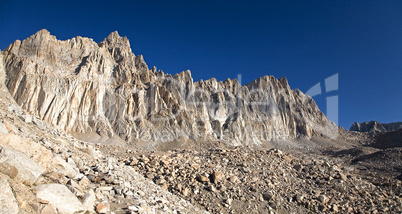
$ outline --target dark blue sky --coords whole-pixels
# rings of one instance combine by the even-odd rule
[[[383,122],[402,121],[402,0],[351,0],[269,1],[164,1],[95,1],[91,2],[85,1],[8,1],[0,3],[0,49],[4,49],[16,39],[22,40],[43,28],[47,29],[59,39],[68,39],[78,35],[92,38],[99,43],[111,32],[117,30],[119,34],[130,39],[132,49],[136,55],[142,54],[149,67],[155,66],[165,72],[173,74],[187,69],[191,69],[194,80],[207,79],[214,77],[220,80],[237,77],[241,73],[243,85],[263,75],[286,76],[292,88],[298,88],[305,92],[320,81],[323,86],[325,78],[339,72],[339,90],[314,97],[321,110],[326,111],[326,96],[339,95],[339,124],[348,129],[354,121],[362,122],[372,120]]]

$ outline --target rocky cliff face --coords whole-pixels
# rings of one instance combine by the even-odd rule
[[[358,122],[353,123],[350,129],[350,131],[368,132],[372,133],[377,132],[385,132],[396,131],[400,129],[402,129],[402,122],[388,123],[380,123],[376,121],[369,121],[371,122],[356,123]]]
[[[105,40],[98,44],[89,38],[77,37],[64,41],[58,40],[46,30],[42,30],[23,41],[17,40],[2,52],[5,70],[5,83],[10,93],[21,107],[31,114],[35,115],[59,128],[72,133],[95,133],[101,136],[118,137],[128,142],[166,142],[189,139],[198,140],[218,140],[227,142],[233,145],[259,145],[267,142],[302,137],[323,136],[331,138],[337,137],[338,127],[328,119],[318,108],[313,99],[296,89],[292,90],[284,77],[279,80],[271,76],[265,76],[243,86],[236,80],[228,79],[222,82],[213,79],[194,83],[189,70],[173,75],[166,74],[153,68],[149,69],[141,55],[135,56],[126,37],[120,37],[117,32],[111,33]]]

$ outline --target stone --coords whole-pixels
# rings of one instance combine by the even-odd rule
[[[101,191],[97,191],[95,194],[97,200],[104,200],[105,199],[105,195],[104,194],[103,195]]]
[[[50,204],[57,208],[60,212],[68,214],[72,214],[76,212],[82,212],[86,210],[85,208],[81,203],[76,197],[66,186],[59,184],[45,184],[41,185],[36,188],[37,192],[37,198],[40,200],[44,200],[49,201],[49,205]]]
[[[210,181],[208,177],[201,175],[198,177],[198,180],[201,182],[209,182]]]
[[[84,175],[78,183],[81,187],[86,188],[87,188],[92,184],[90,180],[85,176]]]
[[[304,197],[303,195],[299,194],[295,196],[295,200],[300,203],[303,201]]]
[[[233,183],[240,183],[240,181],[238,177],[236,176],[231,176],[229,179],[230,182]]]
[[[163,188],[163,189],[168,190],[168,185],[165,183],[159,185]]]
[[[303,166],[301,164],[297,164],[293,167],[296,171],[301,172],[303,168]]]
[[[70,179],[71,180],[68,180],[67,184],[66,184],[70,191],[78,197],[81,197],[85,195],[84,191],[80,185],[76,182],[74,180]]]
[[[156,180],[155,183],[159,185],[165,184],[166,182],[166,180],[162,178],[160,178]]]
[[[14,196],[13,191],[10,186],[9,182],[4,178],[1,175],[0,178],[0,187],[1,191],[0,198],[0,213],[15,214],[19,213],[19,207],[18,202]]]
[[[137,160],[139,159],[134,158],[132,158],[132,160],[129,165],[132,166],[136,165],[136,163],[137,165],[139,161]]]
[[[137,206],[131,205],[130,207],[129,205],[127,209],[134,212],[139,211],[139,208]]]
[[[211,185],[207,187],[207,191],[208,190],[212,192],[216,192],[217,191],[215,186],[213,185]]]
[[[216,184],[219,182],[224,181],[226,179],[224,174],[223,173],[218,171],[214,171],[212,174],[212,182]]]
[[[99,191],[109,191],[113,190],[113,186],[101,186],[100,188],[99,186]]]
[[[339,211],[339,209],[337,205],[335,204],[333,204],[331,208],[332,211],[337,212]]]
[[[182,196],[186,196],[185,197],[189,195],[190,191],[190,189],[189,188],[185,188],[180,192],[184,195]]]
[[[339,173],[339,175],[341,179],[341,180],[346,181],[348,179],[346,175],[342,173]]]
[[[274,195],[270,192],[266,192],[262,194],[263,199],[267,201],[269,201],[273,199],[274,197]]]
[[[26,123],[32,123],[32,116],[28,115],[20,115],[19,118]]]
[[[40,214],[57,214],[59,213],[56,207],[53,206],[49,204],[47,204],[41,209]]]
[[[123,193],[123,188],[121,186],[117,186],[115,187],[114,188],[115,194],[120,195]]]
[[[177,189],[177,190],[181,192],[183,190],[183,186],[180,182],[179,185],[178,183],[176,187]]]
[[[34,161],[22,153],[4,146],[0,148],[0,163],[4,166],[10,166],[6,170],[13,175],[16,174],[12,167],[14,167],[18,173],[15,176],[16,179],[21,180],[25,184],[31,186],[39,177],[45,170]]]
[[[318,198],[321,203],[325,204],[329,201],[328,197],[324,195],[320,195]]]
[[[106,176],[102,178],[104,179],[103,180],[108,184],[113,184],[113,183],[115,180],[115,178],[111,176]]]
[[[89,211],[92,212],[94,212],[94,209],[96,198],[94,191],[91,188],[85,195],[82,203],[84,208]]]
[[[153,178],[154,180],[155,174],[153,173],[147,173],[146,176],[147,178],[152,180]]]
[[[141,196],[145,196],[145,192],[144,192],[140,190],[139,191],[138,189],[137,194]]]
[[[102,202],[96,205],[96,212],[100,214],[105,214],[109,212],[110,206],[109,208],[109,203],[106,201],[102,201]]]
[[[63,174],[67,177],[72,179],[76,179],[78,178],[80,173],[79,172],[78,168],[73,167],[72,165],[68,163],[58,155],[54,154],[53,157],[52,162],[53,160],[53,164],[57,166],[55,170]]]
[[[290,163],[292,162],[292,158],[290,156],[286,155],[282,157],[284,160]]]

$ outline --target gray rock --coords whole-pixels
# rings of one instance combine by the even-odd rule
[[[25,184],[31,186],[45,170],[34,161],[22,153],[14,150],[4,146],[0,148],[0,163],[4,163],[14,167],[16,168],[18,172],[16,176],[15,175],[16,179],[20,180]]]
[[[25,114],[27,115],[20,115],[19,118],[26,123],[32,123],[32,116]]]
[[[298,89],[292,90],[285,78],[277,79],[272,76],[263,76],[245,85],[240,84],[236,79],[228,79],[222,82],[213,78],[209,80],[194,82],[189,70],[171,76],[155,69],[149,69],[142,56],[134,56],[127,38],[119,36],[117,32],[111,33],[105,40],[98,44],[88,38],[78,37],[63,41],[58,40],[45,29],[22,41],[16,41],[1,53],[7,56],[4,60],[7,88],[16,101],[28,112],[68,132],[89,133],[95,130],[98,137],[90,138],[96,141],[116,136],[136,142],[140,140],[156,145],[178,139],[200,139],[223,140],[235,145],[258,145],[278,140],[317,136],[336,137],[338,133],[338,127],[323,114],[310,96],[305,95]],[[9,110],[23,114],[18,106],[10,106]]]
[[[94,192],[91,188],[88,192],[88,193],[85,194],[84,198],[83,203],[82,203],[86,210],[91,211],[89,212],[93,212],[95,207],[94,207],[95,205],[96,197]]]
[[[115,187],[114,188],[115,194],[120,195],[123,193],[123,188],[121,186],[117,186]]]
[[[263,199],[267,201],[269,201],[273,199],[274,197],[274,195],[270,192],[266,192],[262,194]]]
[[[74,167],[72,164],[68,163],[59,156],[54,154],[53,157],[53,162],[60,167],[57,169],[55,169],[69,178],[76,179],[78,178],[80,173],[79,172],[78,168]]]
[[[59,184],[45,184],[37,187],[37,197],[40,201],[41,200],[49,201],[49,204],[53,205],[55,207],[60,211],[63,213],[70,214],[81,211],[85,211],[86,209],[76,197],[66,186]]]
[[[329,201],[328,197],[324,195],[320,195],[318,198],[321,203],[325,204]]]
[[[76,182],[75,181],[70,179],[67,183],[68,184],[66,184],[70,191],[76,195],[77,197],[81,197],[85,195],[83,190],[81,186]]]
[[[13,192],[7,180],[2,177],[0,177],[0,187],[1,191],[0,198],[0,213],[15,214],[16,214],[19,212],[19,208],[18,203],[14,196]]]

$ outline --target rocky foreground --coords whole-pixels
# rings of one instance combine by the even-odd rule
[[[111,154],[124,154],[120,160],[165,189],[187,200],[193,204],[214,213],[325,213],[395,213],[402,212],[401,196],[402,190],[401,181],[390,177],[386,178],[379,174],[368,175],[360,165],[349,164],[345,158],[337,158],[319,155],[289,154],[276,149],[252,151],[241,148],[229,148],[202,150],[175,150],[164,152],[125,152],[124,148],[111,148],[106,146],[102,150]],[[402,157],[400,149],[398,158]]]

